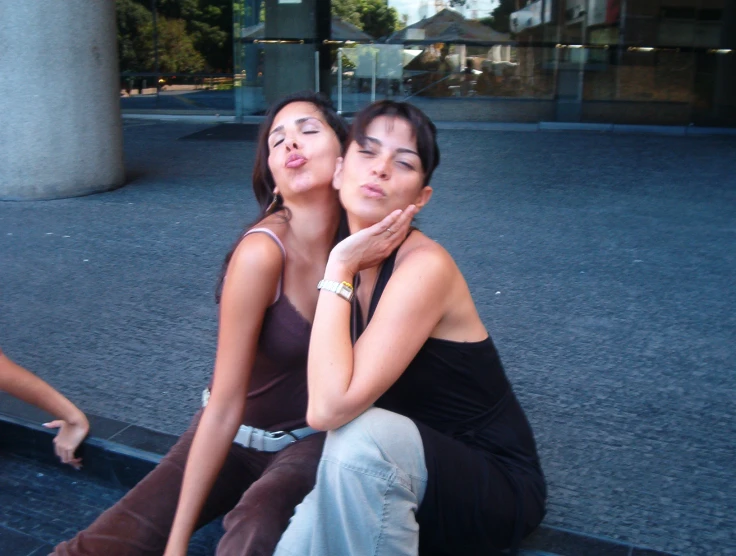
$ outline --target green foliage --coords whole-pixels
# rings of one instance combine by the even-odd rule
[[[389,7],[386,0],[332,0],[331,6],[332,14],[354,25],[375,38],[385,37],[404,26],[401,18],[395,8]]]
[[[361,12],[361,0],[332,0],[331,5],[332,16],[333,15],[362,29]]]
[[[232,27],[233,9],[232,0],[156,0],[159,68],[161,72],[232,71]],[[152,0],[116,0],[118,17],[118,36],[121,71],[155,71],[155,62],[153,19],[151,10]]]
[[[204,56],[197,50],[192,36],[188,34],[186,29],[187,25],[185,21],[180,19],[168,19],[159,15],[158,20],[159,67],[161,72],[166,73],[199,72],[203,70],[206,64]]]
[[[118,54],[121,71],[141,72],[154,70],[153,63],[154,57],[152,36],[150,32],[152,24],[152,13],[141,5],[132,0],[117,0],[117,22]]]
[[[399,26],[401,21],[398,13],[394,8],[388,7],[387,3],[382,0],[361,0],[361,17],[362,29],[370,35],[376,38],[386,37],[395,31]]]
[[[118,19],[118,40],[121,71],[140,72],[155,72],[155,58],[153,18],[151,8],[155,1],[156,11],[159,70],[165,73],[207,71],[232,72],[233,28],[233,17],[240,24],[253,24],[256,15],[261,22],[266,1],[260,0],[190,0],[116,0]],[[332,0],[332,13],[376,38],[385,37],[405,26],[397,11],[389,6],[386,0]]]
[[[504,33],[510,33],[510,16],[512,12],[516,11],[516,0],[500,0],[499,4],[491,13],[492,24],[489,25],[497,31]]]

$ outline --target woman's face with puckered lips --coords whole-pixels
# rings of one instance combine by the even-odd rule
[[[365,144],[361,145],[354,140],[349,146],[342,164],[338,164],[334,186],[340,190],[340,199],[348,214],[369,225],[379,221],[396,209],[404,209],[411,204],[423,205],[428,201],[432,191],[430,187],[424,187],[425,174],[418,154],[416,137],[412,126],[402,118],[390,116],[378,116],[366,127]]]
[[[313,103],[299,101],[288,104],[277,113],[269,130],[268,143],[269,151],[268,164],[277,190],[285,199],[308,191],[316,187],[329,187],[332,181],[337,159],[341,152],[340,142],[335,132],[325,120],[319,109]]]

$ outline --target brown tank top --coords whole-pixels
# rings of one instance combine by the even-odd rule
[[[306,426],[307,395],[307,362],[311,325],[293,306],[285,295],[281,295],[277,301],[266,312],[258,345],[258,351],[254,362],[243,421],[244,424],[271,431],[296,429]]]
[[[277,291],[277,298],[265,313],[252,372],[243,419],[243,424],[271,431],[290,430],[306,426],[307,394],[307,362],[311,325],[297,310],[282,292],[283,272]],[[246,233],[266,233],[280,246],[286,263],[286,252],[278,237],[270,230],[263,228],[255,228]]]

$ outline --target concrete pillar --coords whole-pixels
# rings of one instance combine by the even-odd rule
[[[37,0],[0,0],[0,200],[26,200],[64,198],[108,190],[124,184],[122,129],[119,100],[120,90],[116,41],[115,0],[67,0],[59,1]]]

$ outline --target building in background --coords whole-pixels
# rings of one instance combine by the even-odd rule
[[[520,48],[526,54],[520,58],[521,87],[534,88],[542,81],[546,90],[556,101],[555,119],[566,121],[688,125],[736,125],[736,44],[736,4],[731,0],[537,0],[512,13],[510,23]]]
[[[326,2],[285,0],[219,0],[201,1],[197,13],[175,13],[168,2],[163,12],[152,0],[118,0],[122,105],[125,111],[181,111],[244,116],[263,113],[271,99],[281,93],[297,73],[299,84],[326,90],[347,114],[380,97],[405,98],[417,104],[437,119],[521,122],[555,121],[677,125],[736,126],[736,0],[502,0],[492,3],[469,0],[458,9],[441,8],[450,2],[421,1],[371,2],[370,14],[349,11],[358,0],[333,0],[333,15],[315,9]],[[410,6],[419,14],[426,3],[426,17],[404,26],[400,17]],[[296,20],[310,22],[306,28],[278,23]],[[283,66],[298,57],[301,62],[290,69]],[[381,24],[368,32],[367,21]]]

